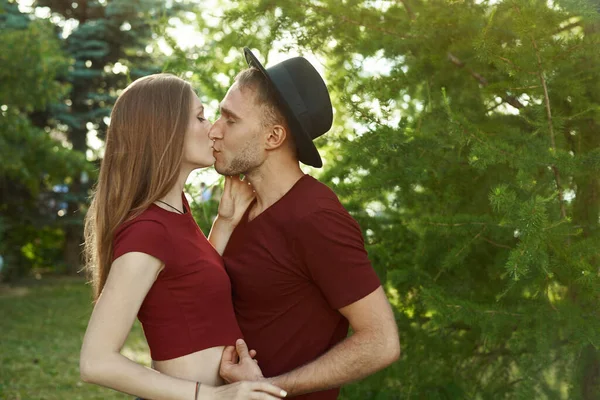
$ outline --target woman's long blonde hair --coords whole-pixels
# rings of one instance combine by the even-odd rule
[[[86,269],[90,275],[94,290],[94,297],[97,301],[105,284],[112,263],[113,241],[115,232],[120,224],[137,216],[158,199],[166,195],[175,184],[180,174],[185,135],[190,115],[192,89],[190,84],[170,74],[157,74],[138,79],[129,85],[118,98],[112,110],[106,138],[104,157],[101,166],[99,176],[85,220],[84,234],[85,240],[84,248]]]

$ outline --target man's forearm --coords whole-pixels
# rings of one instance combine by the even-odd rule
[[[315,360],[290,372],[268,379],[269,382],[287,391],[289,396],[297,395],[334,388],[363,378],[387,366],[399,358],[399,346],[382,339],[380,335],[376,335],[371,332],[356,332]]]

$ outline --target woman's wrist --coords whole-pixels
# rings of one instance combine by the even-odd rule
[[[194,400],[198,400],[199,398],[199,394],[200,384],[201,386],[200,382],[196,382],[195,391]]]
[[[219,224],[222,230],[223,229],[229,230],[232,232],[235,228],[239,222],[239,219],[235,219],[234,217],[223,217],[222,215],[218,214],[217,215],[214,224],[215,225]]]
[[[213,387],[208,385],[200,384],[199,386],[196,400],[211,400],[214,398]]]

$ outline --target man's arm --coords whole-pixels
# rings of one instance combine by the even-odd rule
[[[276,377],[266,378],[253,373],[256,366],[245,343],[240,339],[236,345],[236,349],[239,356],[239,362],[231,357],[222,360],[220,373],[228,383],[243,379],[265,379],[270,383],[283,389],[291,396],[334,388],[368,376],[396,361],[400,355],[400,346],[397,327],[392,310],[382,288],[378,287],[375,291],[361,299],[339,310],[349,321],[354,333],[312,362]],[[232,346],[229,351],[235,353]]]
[[[400,345],[396,322],[390,305],[382,288],[378,287],[374,292],[359,300],[339,310],[349,321],[354,333],[315,360],[303,366],[282,375],[268,379],[269,382],[287,391],[289,396],[328,389],[341,386],[368,376],[398,360],[400,353]]]
[[[293,395],[333,388],[362,378],[387,366],[399,358],[400,348],[397,327],[391,307],[367,256],[359,226],[348,213],[325,201],[320,211],[307,216],[295,226],[295,239],[291,249],[303,263],[312,282],[317,286],[332,309],[337,310],[348,319],[354,333],[313,361],[290,372],[269,379]],[[248,354],[246,344],[236,344],[240,364],[230,357],[221,360],[221,376],[229,382],[245,379],[261,379],[255,375],[244,373],[251,370],[254,362]]]

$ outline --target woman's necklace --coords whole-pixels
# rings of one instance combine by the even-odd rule
[[[184,214],[185,213],[181,211],[175,207],[161,200],[156,200],[156,201],[161,203],[171,208],[176,211],[180,214]]]

